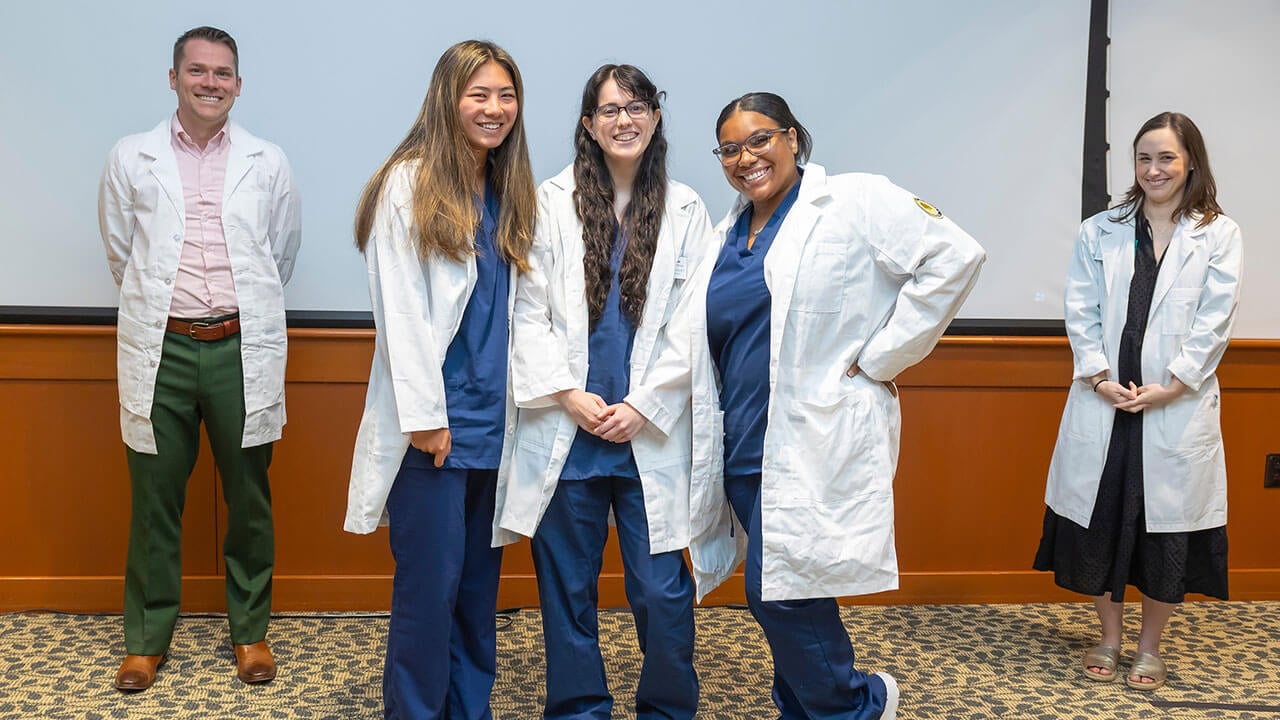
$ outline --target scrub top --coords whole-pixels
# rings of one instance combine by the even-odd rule
[[[610,287],[601,316],[589,332],[587,391],[598,395],[609,405],[623,401],[629,391],[630,361],[635,332],[635,322],[621,308],[619,272],[627,241],[626,235],[616,229],[610,261]],[[561,480],[580,480],[605,477],[639,478],[629,442],[613,443],[579,428],[561,474]]]
[[[720,405],[724,415],[725,476],[759,475],[762,466],[763,444],[769,398],[770,320],[771,296],[764,277],[764,262],[778,229],[798,197],[800,184],[798,179],[756,237],[750,250],[747,244],[753,209],[749,204],[735,222],[718,257],[710,279],[707,297],[707,328],[710,351],[721,379]]]
[[[509,266],[498,250],[495,241],[499,204],[492,187],[486,183],[484,200],[477,199],[482,218],[475,236],[477,279],[457,332],[447,350],[443,366],[446,404],[452,448],[443,465],[446,469],[494,469],[499,466],[503,447],[507,391]],[[433,468],[432,457],[410,446],[404,462],[405,466]]]

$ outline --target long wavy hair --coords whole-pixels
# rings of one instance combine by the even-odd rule
[[[619,272],[619,284],[622,310],[637,323],[641,317],[646,300],[647,285],[662,221],[667,185],[666,156],[668,145],[664,132],[663,120],[659,117],[648,146],[642,156],[633,182],[631,198],[622,216],[619,229],[628,239]],[[574,195],[576,214],[583,227],[585,292],[591,326],[602,316],[611,283],[610,260],[617,223],[614,213],[615,189],[600,145],[593,139],[580,119],[575,130]],[[601,86],[611,78],[626,93],[649,104],[651,113],[658,112],[663,95],[643,72],[634,66],[606,64],[595,71],[584,86],[580,118],[593,119]]]
[[[1181,201],[1172,214],[1172,221],[1177,222],[1189,214],[1199,214],[1196,227],[1204,227],[1224,212],[1216,200],[1216,184],[1210,168],[1206,145],[1198,128],[1189,117],[1181,113],[1167,111],[1154,116],[1143,124],[1134,138],[1133,147],[1135,158],[1135,180],[1120,203],[1113,208],[1116,212],[1111,218],[1117,222],[1126,222],[1135,218],[1141,209],[1145,198],[1145,193],[1136,179],[1136,147],[1140,139],[1148,132],[1163,128],[1171,129],[1186,152],[1187,177]]]
[[[506,261],[522,271],[528,270],[527,256],[532,243],[532,231],[536,209],[536,196],[523,121],[524,99],[522,78],[514,61],[506,51],[489,41],[467,40],[448,48],[436,63],[424,101],[410,131],[365,186],[355,216],[356,247],[364,252],[372,231],[378,201],[389,173],[401,162],[418,161],[413,190],[414,238],[420,258],[427,259],[435,252],[460,263],[475,253],[474,236],[481,219],[472,194],[476,159],[462,126],[459,109],[465,88],[476,71],[487,62],[496,62],[510,74],[516,91],[517,111],[513,126],[502,144],[489,152],[488,179],[500,203],[496,244]]]

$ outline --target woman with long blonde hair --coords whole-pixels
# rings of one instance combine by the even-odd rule
[[[496,672],[495,614],[501,550],[490,547],[498,467],[509,450],[507,422],[515,417],[507,393],[508,321],[515,276],[527,268],[536,200],[522,120],[523,92],[520,74],[511,56],[491,42],[465,41],[447,49],[438,61],[419,115],[405,138],[367,184],[356,213],[356,243],[365,255],[377,336],[366,405],[357,437],[345,529],[362,534],[389,523],[391,550],[396,563],[383,686],[385,715],[389,718],[490,718],[489,698]]]

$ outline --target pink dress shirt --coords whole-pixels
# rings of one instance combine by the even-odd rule
[[[171,144],[176,156],[185,202],[185,236],[169,312],[170,316],[190,320],[225,316],[237,313],[239,308],[221,219],[224,184],[231,143],[225,126],[211,139],[202,151],[183,129],[175,112],[171,124]]]

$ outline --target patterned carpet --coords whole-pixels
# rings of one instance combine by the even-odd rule
[[[865,670],[890,670],[903,689],[900,719],[1074,718],[1097,720],[1143,718],[1280,720],[1280,603],[1202,603],[1189,603],[1171,622],[1164,653],[1172,671],[1168,686],[1152,694],[1132,691],[1119,682],[1098,685],[1081,678],[1076,666],[1084,648],[1095,641],[1091,607],[1080,604],[849,607],[844,616]],[[0,659],[5,681],[0,694],[0,718],[381,718],[380,683],[386,617],[310,615],[273,617],[270,637],[279,663],[279,676],[273,683],[250,687],[237,682],[224,617],[184,616],[156,685],[142,694],[121,695],[110,684],[123,649],[119,616],[0,614]],[[744,609],[708,608],[697,611],[698,638],[697,661],[702,690],[701,718],[736,720],[776,718],[767,697],[770,680],[769,654],[757,627]],[[499,677],[493,700],[495,718],[522,720],[539,717],[543,675],[539,619],[536,610],[515,611],[499,634]],[[628,706],[639,664],[629,613],[608,610],[600,615],[605,652],[616,697],[616,718],[635,717]],[[1136,613],[1129,613],[1125,654],[1131,655],[1137,631]]]

